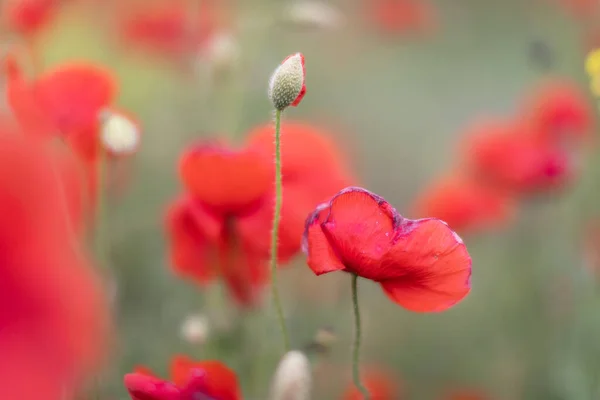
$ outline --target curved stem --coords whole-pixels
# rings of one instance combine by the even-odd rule
[[[283,336],[284,346],[284,351],[286,352],[290,349],[288,335],[278,290],[277,275],[277,267],[278,237],[281,214],[282,200],[282,183],[281,160],[280,138],[281,122],[281,110],[276,110],[275,117],[275,201],[271,241],[271,258],[270,262],[272,299],[277,315],[279,325]]]
[[[104,149],[100,148],[100,153],[96,173],[97,173],[96,192],[96,210],[94,228],[94,248],[98,262],[104,268],[108,268],[108,248],[105,240],[106,230],[105,223],[106,218],[105,213],[106,213],[107,165],[107,156],[105,153]]]
[[[352,361],[353,375],[353,383],[363,396],[364,400],[370,400],[370,395],[367,389],[365,388],[360,379],[359,366],[359,353],[361,341],[361,322],[358,301],[357,281],[358,277],[356,274],[352,274],[352,296],[355,325],[355,335],[353,347]]]

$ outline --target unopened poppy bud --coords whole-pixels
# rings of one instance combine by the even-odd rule
[[[180,333],[182,338],[189,343],[194,344],[201,344],[205,343],[208,337],[209,333],[209,325],[208,321],[206,317],[202,315],[190,315],[184,320],[182,324]]]
[[[342,23],[342,17],[338,10],[330,5],[320,1],[308,0],[295,2],[287,9],[286,20],[294,24],[309,27],[329,29],[338,28]]]
[[[310,395],[312,380],[311,376],[310,363],[305,354],[299,351],[290,351],[284,355],[278,366],[272,381],[271,393],[270,400],[308,400]]]
[[[102,125],[100,135],[101,143],[108,152],[115,155],[128,155],[134,153],[139,146],[140,140],[140,131],[138,125],[132,120],[123,114],[113,111],[105,111],[101,117]]]
[[[306,93],[305,78],[305,65],[304,56],[300,53],[296,53],[286,58],[278,68],[274,72],[269,83],[269,97],[275,108],[281,111],[290,106],[297,106],[301,101]]]

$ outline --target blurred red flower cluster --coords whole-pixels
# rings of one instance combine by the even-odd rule
[[[416,203],[417,216],[432,216],[442,219],[459,231],[471,231],[499,226],[510,220],[514,213],[517,201],[536,195],[553,193],[562,189],[577,177],[577,163],[583,152],[584,145],[590,143],[593,124],[593,112],[585,95],[574,83],[559,78],[542,82],[526,100],[517,116],[510,120],[494,119],[478,122],[471,126],[462,139],[459,155],[459,161],[450,171],[424,191]]]
[[[172,383],[156,377],[147,367],[139,367],[132,373],[125,375],[125,384],[133,400],[186,400],[207,399],[230,400],[241,400],[242,396],[237,377],[233,371],[219,361],[206,361],[196,362],[183,355],[177,355],[172,358],[170,367]]]
[[[274,128],[270,123],[248,132],[245,145],[237,147],[224,142],[204,141],[189,147],[180,157],[179,174],[186,191],[170,206],[166,221],[169,235],[171,264],[175,272],[202,285],[211,282],[218,277],[223,279],[237,304],[247,307],[257,305],[263,286],[267,279],[267,261],[269,257],[274,194],[273,180],[274,168],[272,157],[274,150],[273,140]],[[281,129],[286,144],[283,150],[283,167],[284,197],[279,239],[279,261],[284,264],[298,252],[305,219],[311,209],[353,181],[342,155],[326,133],[315,127],[300,122],[285,122]]]

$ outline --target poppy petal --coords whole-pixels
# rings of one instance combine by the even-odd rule
[[[442,178],[429,186],[416,201],[415,211],[416,215],[421,218],[432,217],[440,219],[447,223],[454,229],[462,232],[501,226],[512,219],[515,209],[515,204],[510,194],[498,188],[486,185],[476,179],[459,174]]]
[[[181,392],[182,399],[190,399],[203,398],[202,395],[212,398],[222,400],[241,400],[241,393],[238,380],[236,374],[224,364],[218,361],[202,361],[194,364],[190,372],[189,380]]]
[[[220,272],[234,300],[242,307],[252,307],[259,301],[263,286],[268,278],[268,269],[264,257],[256,254],[241,243],[237,243],[234,238],[230,237],[220,243],[218,247]]]
[[[63,134],[74,133],[88,130],[92,127],[97,127],[99,123],[100,112],[111,104],[116,95],[117,89],[116,79],[108,69],[91,63],[81,62],[76,62],[62,65],[46,73],[38,79],[34,86],[36,100],[44,111],[49,115],[56,126]],[[97,142],[96,136],[88,138]]]
[[[143,365],[139,365],[134,367],[134,372],[137,374],[143,375],[156,378],[158,379],[158,376],[149,368]]]
[[[323,231],[334,251],[342,257],[341,261],[347,269],[369,279],[376,279],[379,275],[376,270],[381,259],[391,246],[395,228],[402,217],[382,198],[362,188],[351,187],[343,190],[332,199],[329,205],[329,212],[321,226]]]
[[[325,219],[329,211],[327,203],[318,207],[309,217],[306,222],[305,233],[303,239],[303,249],[307,254],[308,258],[307,263],[316,275],[321,275],[326,273],[345,269],[345,267],[331,246],[321,226]]]
[[[171,264],[176,273],[192,279],[200,284],[206,284],[214,278],[215,272],[211,265],[211,257],[210,250],[211,242],[216,241],[221,234],[223,227],[223,222],[205,210],[196,202],[189,198],[185,197],[176,201],[168,210],[166,222],[169,235]]]
[[[424,219],[413,221],[405,221],[400,234],[396,239],[394,245],[384,257],[379,271],[386,271],[386,279],[381,280],[382,287],[390,298],[407,309],[418,312],[427,312],[442,311],[452,306],[466,296],[470,292],[471,259],[462,240],[442,221],[435,219]]]
[[[136,373],[131,373],[124,376],[124,383],[133,400],[180,400],[180,391],[174,384],[156,378]]]
[[[278,241],[278,260],[280,264],[285,263],[300,250],[302,234],[305,227],[306,216],[322,199],[317,200],[311,186],[296,182],[284,184],[284,190]],[[260,208],[250,214],[236,218],[236,230],[246,245],[258,254],[262,254],[267,259],[270,255],[271,237],[274,202],[274,193],[263,201]]]
[[[210,144],[203,144],[183,154],[180,163],[180,176],[188,191],[199,200],[211,207],[229,212],[243,213],[254,207],[260,199],[271,187],[271,173],[270,160],[260,154],[253,151],[241,150],[232,150],[220,145]]]
[[[190,377],[191,370],[195,364],[193,360],[188,357],[184,355],[177,355],[172,358],[171,362],[170,369],[171,378],[174,384],[179,387],[183,387],[188,381]]]

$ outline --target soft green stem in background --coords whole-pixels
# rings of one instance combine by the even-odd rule
[[[281,122],[281,110],[276,110],[275,117],[275,201],[271,242],[271,259],[270,263],[271,275],[271,280],[272,300],[276,311],[279,324],[283,337],[285,352],[289,351],[290,348],[288,335],[278,290],[277,273],[277,264],[278,238],[282,204],[282,183],[281,160],[280,138]]]
[[[363,385],[360,379],[359,366],[359,355],[361,340],[361,324],[359,307],[358,302],[358,298],[357,285],[358,277],[356,274],[352,274],[352,296],[355,325],[355,335],[353,347],[352,361],[353,375],[353,383],[363,396],[364,400],[370,400],[370,395],[367,389]]]
[[[102,268],[108,268],[108,251],[106,243],[106,207],[107,155],[101,145],[99,152],[99,157],[97,169],[97,191],[96,210],[94,228],[94,248],[96,257]]]

